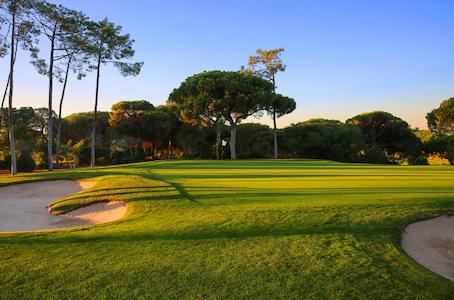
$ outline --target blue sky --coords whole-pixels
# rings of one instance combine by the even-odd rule
[[[136,40],[136,60],[145,61],[143,71],[138,77],[124,78],[110,66],[102,70],[100,97],[100,110],[109,110],[112,104],[120,100],[146,99],[155,104],[163,104],[171,90],[188,76],[204,70],[237,70],[257,48],[286,48],[282,57],[288,69],[277,77],[278,91],[297,100],[297,111],[279,120],[280,126],[317,117],[344,120],[358,113],[375,110],[386,110],[408,121],[412,126],[425,127],[425,114],[445,99],[454,96],[454,17],[454,1],[384,1],[281,1],[253,0],[207,1],[93,0],[62,0],[54,2],[83,11],[95,20],[105,17],[118,24]],[[29,63],[25,53],[21,53],[17,61],[15,105],[20,106],[47,106],[47,79],[36,73]],[[95,82],[94,73],[81,81],[70,80],[63,114],[92,110]],[[0,78],[7,78],[6,59],[0,62]],[[264,116],[260,121],[269,124],[268,116]],[[61,86],[56,86],[55,93],[59,95]]]

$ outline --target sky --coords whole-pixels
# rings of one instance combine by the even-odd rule
[[[170,92],[189,76],[205,70],[238,70],[257,49],[285,48],[282,58],[287,67],[286,71],[277,75],[277,91],[295,99],[298,107],[293,113],[278,120],[278,126],[282,127],[313,118],[337,119],[343,121],[359,113],[377,110],[386,110],[405,120],[414,127],[426,128],[425,113],[439,106],[442,100],[454,96],[454,17],[454,1],[430,0],[393,1],[313,0],[276,1],[262,0],[194,0],[188,1],[166,0],[159,1],[149,0],[55,0],[54,2],[84,12],[95,21],[107,17],[111,21],[122,26],[125,33],[130,33],[135,42],[136,55],[132,61],[144,61],[143,71],[136,77],[124,77],[111,66],[102,67],[99,109],[107,111],[117,101],[145,99],[156,105],[164,104]],[[47,79],[33,70],[27,53],[21,52],[17,59],[14,106],[47,107]],[[74,76],[69,80],[63,114],[93,110],[96,74],[92,73],[79,82]],[[4,84],[8,75],[7,59],[1,59],[0,64],[0,87]],[[252,117],[248,121],[271,124],[270,118],[265,115],[259,120]],[[54,107],[57,107],[61,85],[56,85]],[[42,40],[42,55],[47,58],[46,41]]]

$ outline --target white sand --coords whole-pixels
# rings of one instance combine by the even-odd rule
[[[454,216],[442,216],[414,223],[407,226],[404,231],[402,241],[402,246],[407,253],[414,259],[422,265],[448,279],[454,281]]]
[[[24,231],[50,229],[96,224],[114,221],[121,218],[126,212],[127,208],[125,204],[119,201],[98,203],[82,208],[74,210],[66,214],[55,216],[48,212],[47,206],[56,200],[76,193],[93,186],[95,182],[89,181],[83,181],[57,180],[55,181],[49,181],[19,184],[0,188],[0,231]]]
[[[108,202],[102,202],[91,204],[91,205],[74,210],[62,215],[65,219],[65,221],[70,220],[68,221],[72,222],[76,221],[81,223],[84,222],[87,224],[97,224],[115,221],[123,217],[127,210],[125,203],[121,201],[112,201]]]

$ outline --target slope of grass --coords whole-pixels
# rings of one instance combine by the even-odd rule
[[[454,213],[454,168],[447,166],[377,166],[301,160],[259,161],[167,161],[36,174],[24,174],[15,178],[0,176],[0,185],[38,180],[94,178],[99,183],[91,189],[58,201],[53,208],[64,211],[84,203],[103,200],[125,200],[131,208],[126,219],[93,227],[29,233],[0,233],[0,298],[172,298],[203,299],[292,298],[372,298],[376,299],[405,298],[450,299],[454,293],[454,284],[419,265],[406,255],[400,247],[401,230],[409,222],[437,214]]]

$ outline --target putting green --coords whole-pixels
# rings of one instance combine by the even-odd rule
[[[454,283],[419,265],[402,250],[400,243],[402,230],[406,224],[430,216],[454,212],[454,169],[449,166],[379,166],[303,160],[261,161],[240,161],[167,161],[23,175],[15,177],[0,177],[0,185],[27,181],[65,179],[94,179],[98,184],[92,189],[56,202],[53,208],[56,212],[64,212],[78,205],[104,200],[121,200],[128,203],[128,216],[121,221],[85,228],[66,229],[57,231],[0,235],[0,298],[55,298],[71,296],[75,298],[220,298],[349,298],[450,298],[454,293]]]

